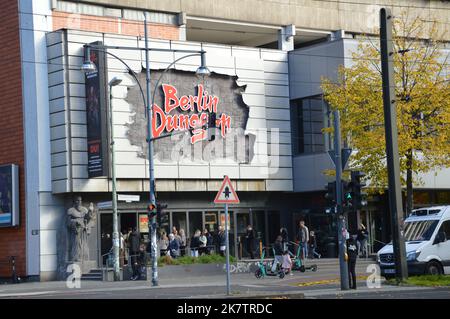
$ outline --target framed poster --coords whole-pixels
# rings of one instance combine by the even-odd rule
[[[19,185],[18,166],[14,164],[9,164],[7,165],[1,165],[0,168],[0,227],[11,227],[19,225]]]
[[[91,48],[89,60],[96,65],[96,71],[85,73],[86,107],[87,139],[88,150],[88,174],[89,178],[93,177],[108,176],[107,163],[107,144],[106,140],[107,136],[106,132],[107,128],[106,111],[106,93],[105,89],[106,85],[104,71],[105,73],[105,57],[103,52]],[[103,42],[94,42],[93,45],[101,45]]]
[[[148,214],[139,214],[139,232],[142,233],[147,233],[149,232],[148,219]]]

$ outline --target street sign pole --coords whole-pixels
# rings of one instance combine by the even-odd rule
[[[230,295],[230,267],[229,256],[230,258],[229,251],[229,239],[228,210],[228,204],[225,204],[225,228],[226,248],[226,266],[227,286],[227,295]]]
[[[225,229],[226,251],[226,287],[226,291],[227,295],[230,295],[230,256],[229,247],[230,249],[229,240],[229,222],[228,206],[230,203],[234,204],[238,204],[240,201],[228,176],[224,176],[224,179],[220,188],[214,200],[214,204],[225,204]]]

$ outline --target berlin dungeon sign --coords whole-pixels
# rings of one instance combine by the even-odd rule
[[[191,130],[193,134],[174,134],[173,136],[160,139],[154,141],[154,149],[155,157],[162,162],[168,162],[177,161],[188,158],[194,161],[209,161],[217,159],[225,159],[240,163],[249,163],[253,159],[256,136],[246,132],[249,115],[249,108],[243,101],[242,94],[247,87],[236,85],[237,77],[212,73],[206,80],[199,79],[193,72],[170,70],[163,75],[160,84],[155,90],[155,85],[161,74],[161,70],[151,70],[151,77],[152,95],[155,91],[152,118],[152,136],[157,137],[182,131]],[[140,147],[139,157],[147,158],[146,131],[146,117],[138,85],[129,88],[126,100],[131,105],[132,117],[128,126],[127,136],[131,144]],[[213,113],[216,117],[215,139],[209,142],[206,127]],[[145,72],[138,74],[141,85],[145,85]]]

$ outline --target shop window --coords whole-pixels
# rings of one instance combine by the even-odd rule
[[[194,234],[196,230],[198,230],[202,231],[203,229],[202,212],[189,212],[189,235],[191,238]]]
[[[421,205],[419,206],[428,205],[431,203],[430,193],[426,191],[415,191],[413,195],[413,200],[415,205]]]
[[[440,191],[436,193],[436,202],[437,204],[448,205],[450,202],[450,191]]]
[[[218,213],[216,212],[205,212],[205,228],[211,233],[213,233],[217,231],[218,229]]]
[[[176,227],[179,233],[182,228],[185,232],[185,235],[187,235],[186,231],[188,230],[187,223],[186,212],[173,212],[172,215],[172,226]]]

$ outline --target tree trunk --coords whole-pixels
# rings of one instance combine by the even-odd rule
[[[413,208],[413,190],[412,169],[412,165],[413,159],[412,150],[409,150],[406,155],[407,159],[406,166],[406,191],[407,189],[406,196],[406,216],[409,216]]]

